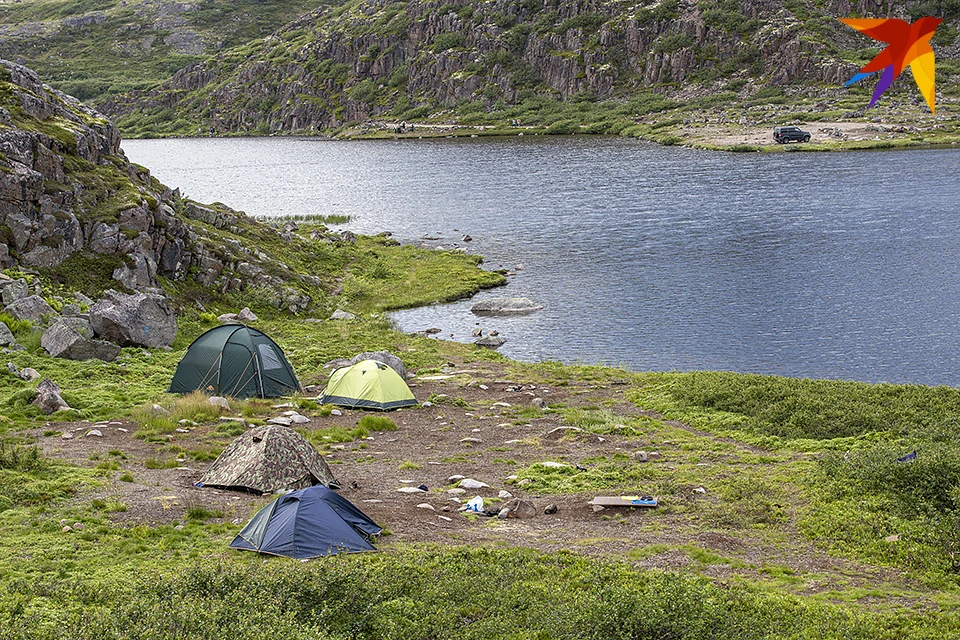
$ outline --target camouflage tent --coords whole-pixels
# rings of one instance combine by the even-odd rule
[[[233,441],[220,455],[201,480],[202,486],[246,490],[259,493],[269,493],[280,490],[296,490],[319,484],[336,488],[336,482],[329,468],[317,450],[297,432],[287,427],[276,425],[267,425],[249,430]]]

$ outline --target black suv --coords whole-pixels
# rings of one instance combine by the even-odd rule
[[[811,133],[802,130],[796,126],[783,126],[781,127],[775,127],[773,137],[775,141],[780,144],[790,143],[790,141],[805,142],[809,142],[811,138]]]

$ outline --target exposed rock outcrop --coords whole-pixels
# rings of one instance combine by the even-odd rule
[[[187,114],[210,132],[294,132],[336,127],[397,111],[397,106],[435,110],[471,103],[485,107],[519,103],[536,95],[562,99],[625,98],[650,89],[669,94],[690,86],[702,86],[702,95],[724,92],[724,82],[711,86],[716,79],[751,79],[756,86],[844,82],[857,68],[836,51],[856,50],[868,45],[832,17],[854,14],[906,18],[924,5],[917,0],[892,5],[878,0],[832,0],[829,7],[812,1],[750,0],[720,3],[667,0],[629,4],[581,0],[561,3],[457,0],[443,4],[421,0],[399,4],[390,0],[369,0],[354,11],[339,11],[324,5],[242,51],[224,51],[214,58],[182,69],[160,88],[117,97],[101,106],[114,117],[161,108],[178,117]]]
[[[0,128],[0,268],[21,266],[41,270],[61,267],[66,260],[77,259],[110,267],[104,277],[127,289],[142,292],[158,291],[159,277],[175,281],[194,279],[202,286],[221,294],[254,288],[265,302],[297,313],[310,307],[312,296],[289,285],[297,281],[319,286],[310,276],[299,274],[260,251],[255,238],[283,233],[221,204],[204,206],[182,198],[177,190],[168,189],[155,180],[145,168],[130,163],[120,148],[121,138],[115,126],[102,115],[73,98],[44,85],[33,71],[0,59]],[[26,282],[7,279],[0,283],[0,295],[14,316],[36,321],[53,311],[30,299]],[[221,229],[233,235],[252,235],[249,247],[239,240],[216,233]],[[153,337],[137,339],[127,336],[120,343],[158,343]]]

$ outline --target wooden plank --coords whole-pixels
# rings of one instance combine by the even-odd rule
[[[587,504],[606,507],[620,506],[629,507],[656,507],[658,504],[657,499],[649,496],[597,496]]]

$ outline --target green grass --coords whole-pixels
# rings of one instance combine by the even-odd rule
[[[700,639],[727,637],[756,638],[842,637],[847,638],[935,638],[957,631],[957,620],[951,613],[922,617],[892,613],[855,613],[848,608],[772,594],[738,585],[717,586],[704,579],[668,573],[632,570],[625,565],[568,554],[541,554],[524,550],[401,547],[394,554],[340,556],[304,565],[275,559],[266,564],[236,552],[213,561],[183,562],[193,536],[185,530],[171,539],[174,560],[148,576],[103,569],[77,583],[45,580],[22,581],[1,603],[16,615],[0,619],[0,630],[8,637],[44,638],[57,631],[76,638],[181,637],[185,629],[228,639],[262,637],[264,633],[295,639],[349,637],[422,639],[440,637],[467,639],[498,637],[603,639],[649,637]],[[699,560],[714,563],[725,560],[690,547],[686,551]],[[105,580],[113,581],[109,589],[89,589]],[[456,596],[468,588],[471,599]],[[264,598],[264,594],[280,594],[284,597]],[[136,540],[116,542],[128,547]]]
[[[371,431],[394,431],[398,429],[396,423],[392,420],[384,416],[366,415],[358,420],[357,424],[360,429]]]

